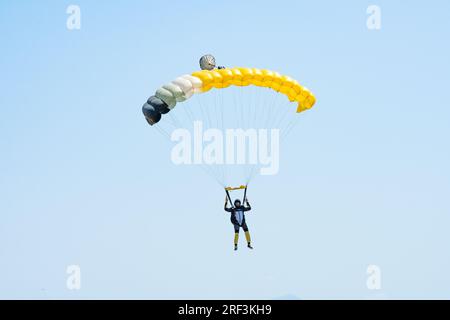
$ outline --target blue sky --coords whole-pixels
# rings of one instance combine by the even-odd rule
[[[450,81],[449,1],[420,2],[382,1],[277,1],[39,1],[0,2],[0,111],[0,298],[141,298],[160,299],[241,298],[270,299],[279,297],[316,298],[450,298],[449,215],[450,170],[449,127]],[[196,70],[199,57],[210,51],[225,65],[264,67],[294,76],[314,92],[318,101],[291,133],[282,155],[279,175],[257,179],[249,193],[253,208],[248,218],[256,250],[232,252],[232,227],[223,211],[223,190],[199,169],[174,166],[170,160],[170,146],[144,122],[140,108],[145,100],[158,86],[182,74]],[[73,264],[81,266],[82,290],[71,291],[66,288],[66,267]],[[66,9],[71,3],[81,6],[81,30],[69,31],[66,27]],[[381,7],[381,31],[366,29],[366,8],[373,3]],[[366,268],[371,264],[381,267],[382,290],[368,291]]]

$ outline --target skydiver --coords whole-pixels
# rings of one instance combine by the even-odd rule
[[[234,234],[235,232],[234,241],[234,250],[238,250],[239,231],[241,227],[244,231],[247,242],[247,247],[250,249],[254,249],[251,245],[251,239],[249,231],[245,220],[245,216],[244,212],[251,210],[251,207],[246,196],[244,199],[244,203],[248,206],[241,205],[241,201],[237,198],[234,202],[234,206],[230,208],[227,207],[228,203],[228,197],[226,197],[225,200],[224,210],[231,213],[230,220],[234,227]]]

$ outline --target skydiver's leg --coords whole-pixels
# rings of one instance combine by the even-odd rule
[[[234,224],[234,250],[237,250],[239,237],[239,232],[240,226],[238,224]]]
[[[246,222],[245,221],[243,225],[242,226],[242,227],[245,233],[246,241],[247,239],[248,248],[253,249],[253,247],[251,245],[251,238],[248,228],[246,224]]]

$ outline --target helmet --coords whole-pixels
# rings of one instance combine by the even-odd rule
[[[235,207],[236,206],[240,206],[241,205],[241,201],[238,199],[237,198],[234,202]]]

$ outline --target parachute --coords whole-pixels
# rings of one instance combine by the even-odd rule
[[[161,114],[167,113],[176,106],[177,102],[182,102],[192,97],[193,93],[204,93],[214,88],[219,89],[226,88],[230,86],[247,86],[252,85],[260,87],[266,87],[274,90],[287,96],[290,102],[297,102],[297,112],[299,113],[308,109],[312,108],[316,100],[313,94],[309,90],[302,86],[295,80],[289,77],[270,70],[253,68],[229,68],[215,70],[203,70],[195,72],[190,75],[184,75],[163,86],[156,90],[155,95],[150,97],[147,102],[143,107],[143,112],[149,124],[153,125],[161,120]]]
[[[284,138],[297,122],[296,114],[301,113],[313,107],[316,101],[315,97],[308,89],[292,78],[274,71],[265,69],[238,67],[230,68],[221,67],[215,69],[215,58],[207,54],[199,60],[202,70],[181,76],[157,89],[141,108],[147,122],[161,134],[173,142],[180,142],[172,150],[171,157],[175,164],[190,164],[199,165],[223,187],[234,189],[229,185],[237,185],[239,189],[247,185],[258,172],[263,175],[276,173],[277,160],[272,157],[279,147],[276,141]],[[243,152],[238,152],[242,146],[247,147]],[[269,165],[276,168],[267,169]]]

